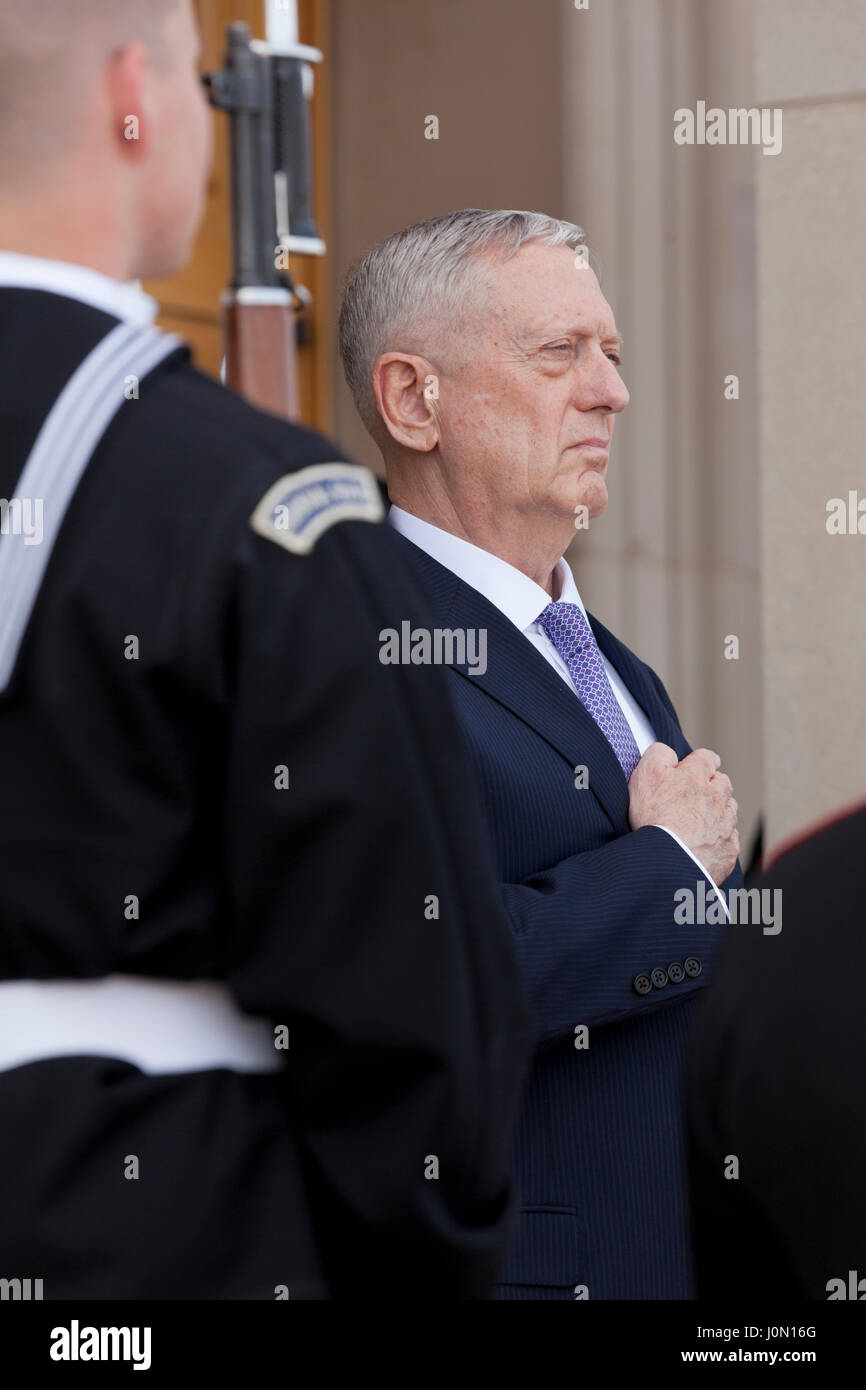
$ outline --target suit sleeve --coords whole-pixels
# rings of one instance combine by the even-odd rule
[[[719,900],[723,909],[726,920],[730,921],[730,915],[726,899],[721,895],[719,887],[706,868],[676,833],[666,826],[659,824],[657,828],[664,830],[679,846],[695,864],[703,876],[707,878],[719,896]]]
[[[635,978],[694,956],[705,967],[718,948],[724,926],[678,924],[676,890],[697,890],[697,880],[704,878],[707,901],[715,897],[711,881],[663,828],[647,826],[616,838],[597,850],[579,853],[519,884],[504,884],[502,890],[539,1047],[551,1046],[574,1034],[576,1026],[608,1023],[670,1004],[704,984],[701,975],[640,993],[635,988]],[[738,866],[725,883],[730,888],[742,881]]]
[[[252,533],[243,544],[229,636],[233,681],[225,838],[234,937],[229,983],[243,1007],[289,1029],[285,1104],[301,1150],[325,1275],[335,1296],[400,1299],[486,1297],[502,1263],[511,1227],[510,1144],[528,1057],[528,1023],[511,942],[441,669],[382,664],[379,632],[398,624],[412,586],[387,527],[346,521],[325,532],[309,556],[295,556]]]

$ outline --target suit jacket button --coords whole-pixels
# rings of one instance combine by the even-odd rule
[[[633,980],[633,987],[638,994],[644,995],[650,992],[652,988],[652,984],[650,978],[645,974],[640,974]]]
[[[688,957],[684,962],[685,974],[692,978],[697,977],[702,971],[702,965],[699,959],[692,957]]]
[[[682,981],[685,973],[683,965],[677,962],[674,962],[669,965],[667,973],[670,981],[676,984]]]
[[[651,974],[652,984],[659,989],[664,988],[668,982],[668,976],[666,971],[661,968],[655,968]]]

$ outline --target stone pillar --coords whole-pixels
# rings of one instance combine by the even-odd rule
[[[757,104],[783,108],[783,153],[758,160],[757,193],[760,374],[761,589],[764,635],[764,769],[769,838],[771,845],[839,807],[866,798],[866,534],[828,534],[827,502],[855,492],[866,508],[866,389],[863,382],[866,323],[866,185],[863,156],[866,145],[866,7],[858,0],[755,0]]]
[[[562,70],[566,216],[584,225],[605,292],[625,339],[624,374],[631,403],[617,422],[606,513],[577,537],[570,556],[589,608],[657,669],[666,682],[691,743],[719,751],[740,805],[741,840],[745,857],[761,810],[761,654],[758,571],[757,375],[754,323],[754,182],[757,151],[741,147],[678,146],[674,141],[674,112],[704,99],[708,106],[750,106],[753,92],[750,0],[729,0],[711,5],[693,0],[623,0],[599,5],[590,0],[589,10],[563,9]],[[725,378],[739,379],[739,400],[725,399]],[[739,639],[739,658],[726,659],[728,637]]]

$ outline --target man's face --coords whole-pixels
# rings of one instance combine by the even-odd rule
[[[200,43],[190,0],[182,0],[166,21],[164,59],[152,72],[156,97],[151,134],[153,143],[147,187],[147,267],[141,271],[142,278],[170,273],[185,264],[203,212],[212,157],[212,117],[199,75]]]
[[[607,505],[606,474],[615,413],[623,409],[630,398],[618,370],[621,349],[612,314],[591,268],[577,268],[572,250],[530,242],[506,262],[487,268],[489,291],[482,292],[480,320],[461,345],[459,371],[446,372],[442,394],[440,452],[446,467],[470,482],[476,501],[511,516],[516,513],[574,522],[577,507],[586,506],[591,517],[600,514]]]

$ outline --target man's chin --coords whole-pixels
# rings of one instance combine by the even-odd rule
[[[608,493],[605,479],[597,474],[588,478],[584,477],[581,481],[580,496],[575,506],[575,514],[584,507],[591,520],[603,514],[608,504]]]

